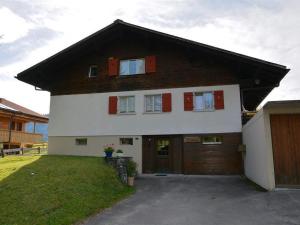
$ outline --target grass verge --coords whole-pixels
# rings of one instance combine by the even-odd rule
[[[105,164],[102,158],[90,157],[60,156],[45,156],[11,156],[0,159],[0,224],[11,225],[61,225],[72,224],[85,218],[110,206],[134,192],[134,189],[123,185],[120,183],[114,170]]]

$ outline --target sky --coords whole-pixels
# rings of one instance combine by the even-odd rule
[[[279,87],[274,89],[264,101],[277,100],[300,99],[300,1],[296,0],[164,0],[134,0],[118,1],[86,0],[82,1],[70,0],[0,0],[0,96],[43,114],[49,113],[50,93],[43,91],[36,91],[34,87],[19,81],[14,78],[18,73],[106,26],[118,18],[131,23],[232,51],[284,65],[291,69],[287,76],[282,80]]]

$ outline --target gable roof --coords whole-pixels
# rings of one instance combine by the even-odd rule
[[[117,19],[111,24],[103,28],[87,37],[68,47],[48,58],[19,73],[16,78],[22,81],[26,82],[25,76],[35,69],[52,61],[65,54],[69,54],[77,48],[85,44],[95,38],[101,36],[105,32],[117,26],[124,26],[131,29],[135,29],[157,35],[175,41],[180,42],[183,44],[188,44],[203,48],[223,55],[228,57],[232,57],[238,60],[243,60],[250,63],[259,64],[271,67],[275,69],[281,70],[284,75],[290,70],[286,66],[256,58],[216,47],[194,41],[176,36],[161,32],[129,23],[122,21],[124,20]]]
[[[148,40],[160,40],[181,46],[191,52],[201,51],[208,53],[234,65],[235,69],[238,74],[238,81],[244,101],[243,103],[247,109],[254,110],[267,95],[271,92],[273,88],[278,86],[283,77],[289,72],[289,69],[285,66],[223,49],[204,44],[172,35],[150,29],[125,22],[121,20],[116,20],[111,24],[98,31],[37,64],[17,74],[16,78],[27,83],[48,91],[54,91],[52,85],[55,86],[59,79],[59,69],[64,68],[66,65],[71,64],[80,57],[97,47],[106,47],[108,43],[116,41],[122,36],[122,32],[127,32],[135,35],[136,34]],[[251,86],[255,79],[264,81],[262,85]]]
[[[0,110],[1,110],[9,112],[16,114],[23,114],[27,116],[30,116],[38,118],[42,120],[43,121],[47,122],[48,120],[48,118],[47,117],[42,115],[27,108],[10,101],[3,98],[0,98]]]

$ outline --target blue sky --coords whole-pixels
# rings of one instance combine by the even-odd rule
[[[237,0],[163,0],[159,1],[153,0],[104,1],[94,0],[77,1],[72,0],[0,0],[0,96],[30,108],[41,113],[48,113],[50,100],[49,93],[37,91],[31,86],[18,81],[13,77],[19,72],[37,63],[109,24],[118,18],[128,22],[143,26],[211,45],[285,65],[292,69],[277,88],[264,100],[300,99],[300,15],[300,1],[294,0],[267,0],[263,1]]]

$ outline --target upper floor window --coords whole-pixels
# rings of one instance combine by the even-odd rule
[[[120,63],[120,75],[127,75],[144,74],[145,72],[145,60],[143,59],[130,59],[128,60],[121,60]]]
[[[119,113],[134,113],[135,111],[135,97],[133,96],[120,96],[119,99],[119,105],[118,110],[119,108]]]
[[[213,92],[195,92],[194,95],[194,110],[197,111],[209,111],[214,110],[214,97]]]
[[[158,94],[160,95],[146,95],[145,98],[145,112],[161,112],[162,110],[162,95]]]
[[[98,66],[96,65],[91,65],[89,68],[89,77],[96,77],[98,74]]]

